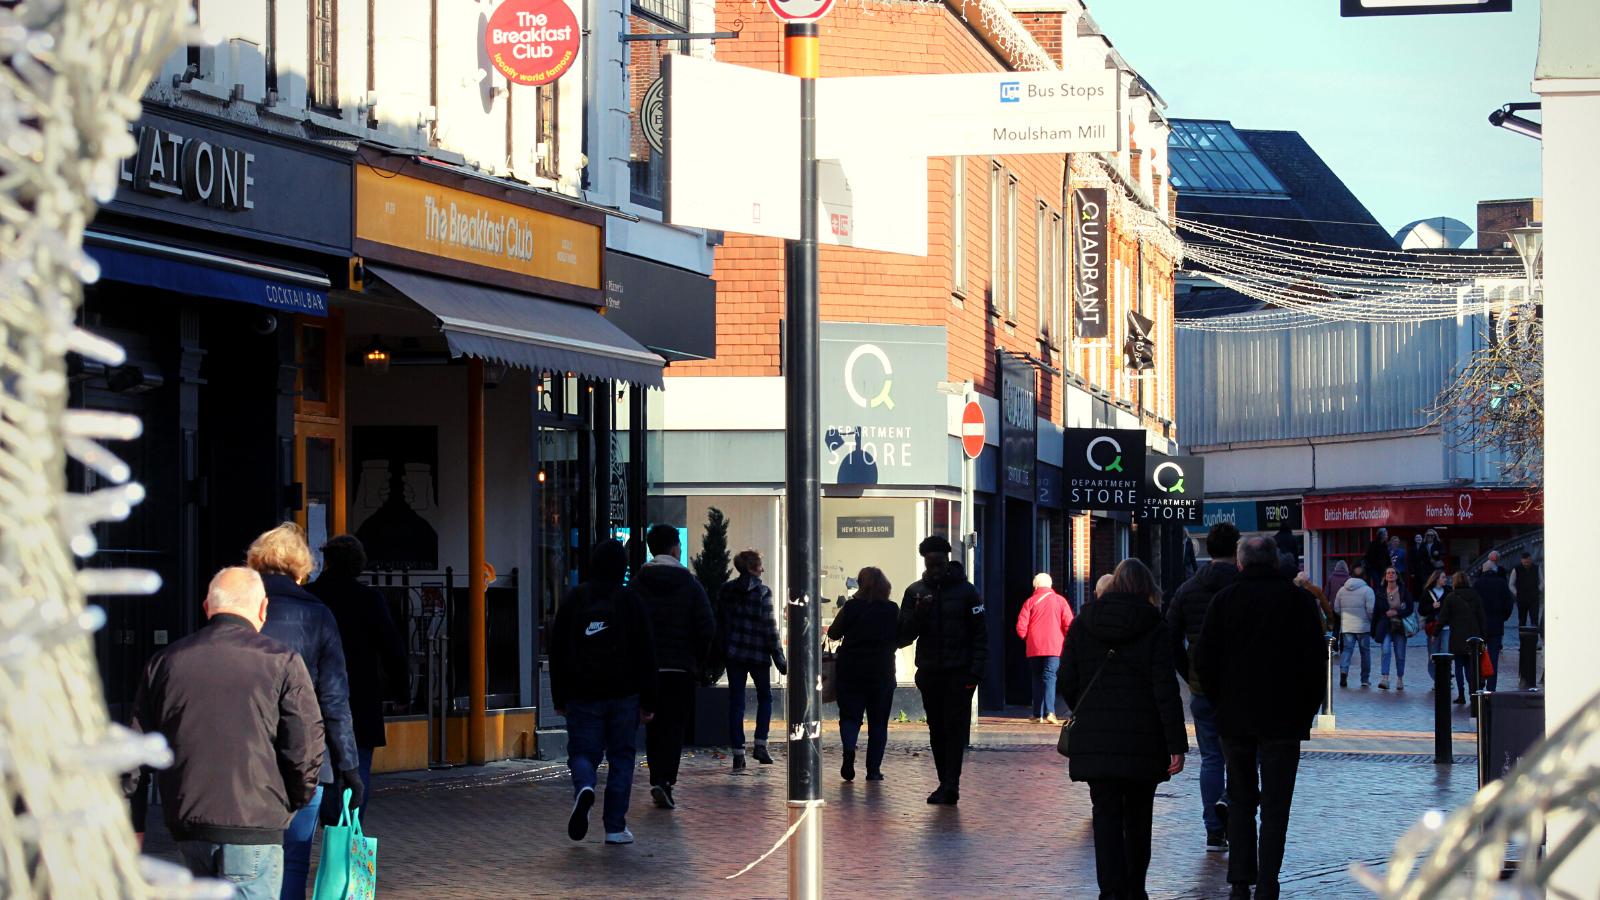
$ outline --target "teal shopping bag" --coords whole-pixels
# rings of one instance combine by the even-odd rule
[[[360,821],[360,811],[349,808],[352,792],[346,788],[343,798],[343,809],[338,826],[325,826],[322,850],[312,900],[371,900],[375,899],[377,839],[365,838]]]

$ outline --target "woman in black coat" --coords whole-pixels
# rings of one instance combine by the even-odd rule
[[[1449,651],[1454,657],[1456,679],[1458,691],[1455,703],[1462,704],[1466,703],[1465,688],[1468,682],[1467,675],[1471,662],[1468,641],[1473,638],[1483,638],[1487,630],[1486,619],[1478,591],[1471,586],[1470,580],[1464,571],[1452,575],[1452,590],[1442,599],[1437,620],[1439,627],[1448,627]]]
[[[1150,859],[1153,800],[1157,786],[1182,770],[1188,745],[1169,636],[1159,611],[1160,591],[1150,571],[1136,559],[1123,560],[1105,594],[1085,604],[1066,634],[1057,692],[1071,705],[1073,717],[1069,739],[1069,771],[1072,781],[1088,781],[1093,808],[1093,832],[1101,900],[1146,900],[1144,882]]]
[[[868,781],[883,781],[881,766],[887,743],[887,722],[892,709],[896,683],[895,656],[897,650],[896,629],[900,607],[891,599],[891,585],[879,568],[869,567],[861,569],[857,579],[858,591],[834,620],[827,632],[829,639],[843,642],[835,661],[843,759],[840,778],[850,782],[855,776],[854,762],[863,713],[869,726],[866,765]]]
[[[343,646],[348,676],[352,725],[360,762],[359,771],[364,787],[370,790],[370,773],[375,748],[387,745],[383,701],[389,698],[402,707],[410,702],[411,685],[406,647],[392,619],[385,598],[375,589],[357,579],[367,562],[361,542],[351,534],[332,537],[321,549],[324,566],[317,580],[304,588],[324,603],[334,613]]]

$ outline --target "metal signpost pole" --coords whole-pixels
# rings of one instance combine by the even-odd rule
[[[800,78],[801,150],[800,240],[786,242],[786,474],[788,566],[787,617],[790,653],[787,688],[788,764],[788,822],[792,828],[802,816],[806,818],[788,844],[788,900],[820,900],[821,891],[820,640],[820,502],[817,179],[815,102],[819,59],[819,28],[815,21],[789,21],[785,27],[786,73]]]

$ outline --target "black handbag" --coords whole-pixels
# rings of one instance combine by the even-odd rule
[[[1111,660],[1116,650],[1112,648],[1090,682],[1080,694],[1077,702],[1072,705],[1072,709],[1062,726],[1056,749],[1061,756],[1070,758],[1070,735],[1082,703],[1097,684],[1104,670]]]

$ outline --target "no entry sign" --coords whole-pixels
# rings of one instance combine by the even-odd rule
[[[769,8],[782,20],[799,22],[819,20],[829,12],[835,0],[768,0]]]
[[[967,457],[976,458],[981,454],[985,441],[986,425],[984,415],[978,402],[968,402],[963,409],[961,432],[962,447]]]
[[[569,69],[576,59],[580,40],[578,22],[564,0],[506,0],[494,12],[485,31],[485,50],[494,67],[514,85],[538,86],[554,82]]]

